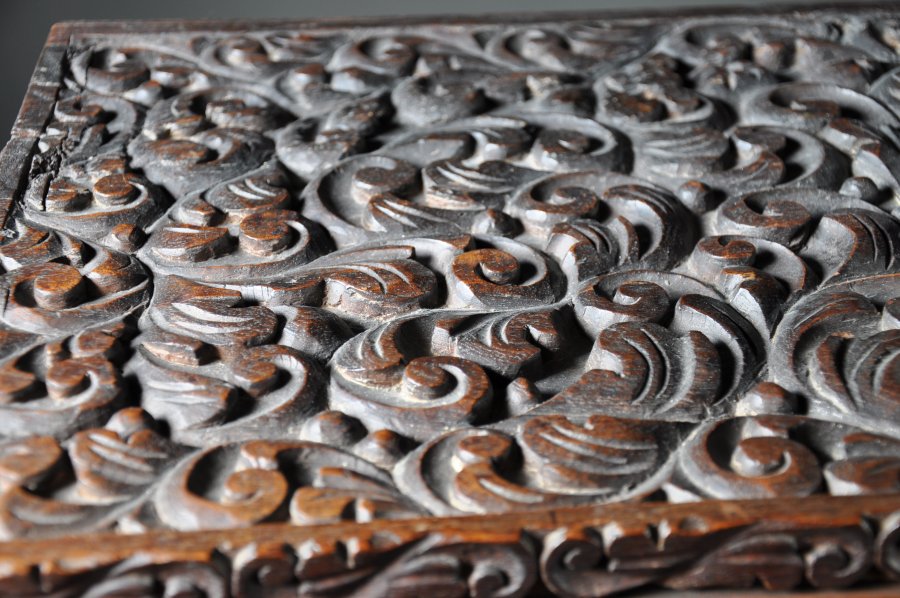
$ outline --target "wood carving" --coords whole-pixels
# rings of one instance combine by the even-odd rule
[[[900,581],[900,9],[874,6],[774,13],[498,18],[367,23],[77,24],[54,27],[0,166],[0,204],[6,216],[0,250],[0,595],[413,596],[602,596],[639,588],[800,590]]]

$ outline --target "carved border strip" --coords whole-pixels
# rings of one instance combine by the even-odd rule
[[[70,593],[91,587],[90,596],[109,596],[153,588],[160,595],[193,589],[209,596],[280,594],[288,590],[304,596],[397,595],[415,585],[476,596],[522,596],[545,588],[560,596],[601,596],[628,589],[656,585],[678,590],[726,587],[749,588],[761,582],[766,589],[784,591],[806,586],[823,589],[845,588],[857,583],[900,579],[900,512],[888,497],[808,498],[801,501],[728,501],[687,504],[625,504],[479,517],[425,518],[401,521],[313,526],[259,525],[251,528],[187,533],[160,531],[139,535],[95,534],[85,543],[53,539],[0,543],[0,592],[20,595]]]

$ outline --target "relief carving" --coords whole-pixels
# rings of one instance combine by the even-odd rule
[[[84,31],[66,41],[59,79],[39,106],[47,120],[32,136],[33,155],[3,154],[4,180],[21,179],[0,240],[0,539],[33,547],[67,536],[108,538],[111,546],[141,538],[170,538],[123,554],[101,550],[91,560],[13,557],[0,574],[0,594],[261,595],[269,591],[317,597],[422,594],[514,597],[540,589],[567,596],[601,596],[637,588],[844,588],[864,579],[896,580],[900,574],[900,99],[900,21],[892,8],[740,15],[381,24],[155,32],[119,24],[119,34]],[[563,515],[576,506],[585,514],[582,524]]]

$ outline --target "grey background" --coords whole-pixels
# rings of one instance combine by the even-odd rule
[[[577,10],[615,10],[666,9],[688,6],[785,4],[770,0],[445,0],[317,0],[311,1],[263,0],[0,0],[0,90],[0,144],[5,144],[35,63],[50,27],[54,22],[66,20],[143,19],[177,18],[190,19],[240,19],[345,17],[360,16],[393,16],[419,14],[506,13]],[[788,4],[820,4],[814,0],[792,0]]]

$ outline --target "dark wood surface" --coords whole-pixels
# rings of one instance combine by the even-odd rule
[[[894,594],[900,567],[900,9],[872,7],[615,16],[577,15],[292,23],[71,23],[53,28],[0,165],[0,205],[5,216],[0,269],[0,595],[119,596],[592,596],[649,591],[854,591]]]

